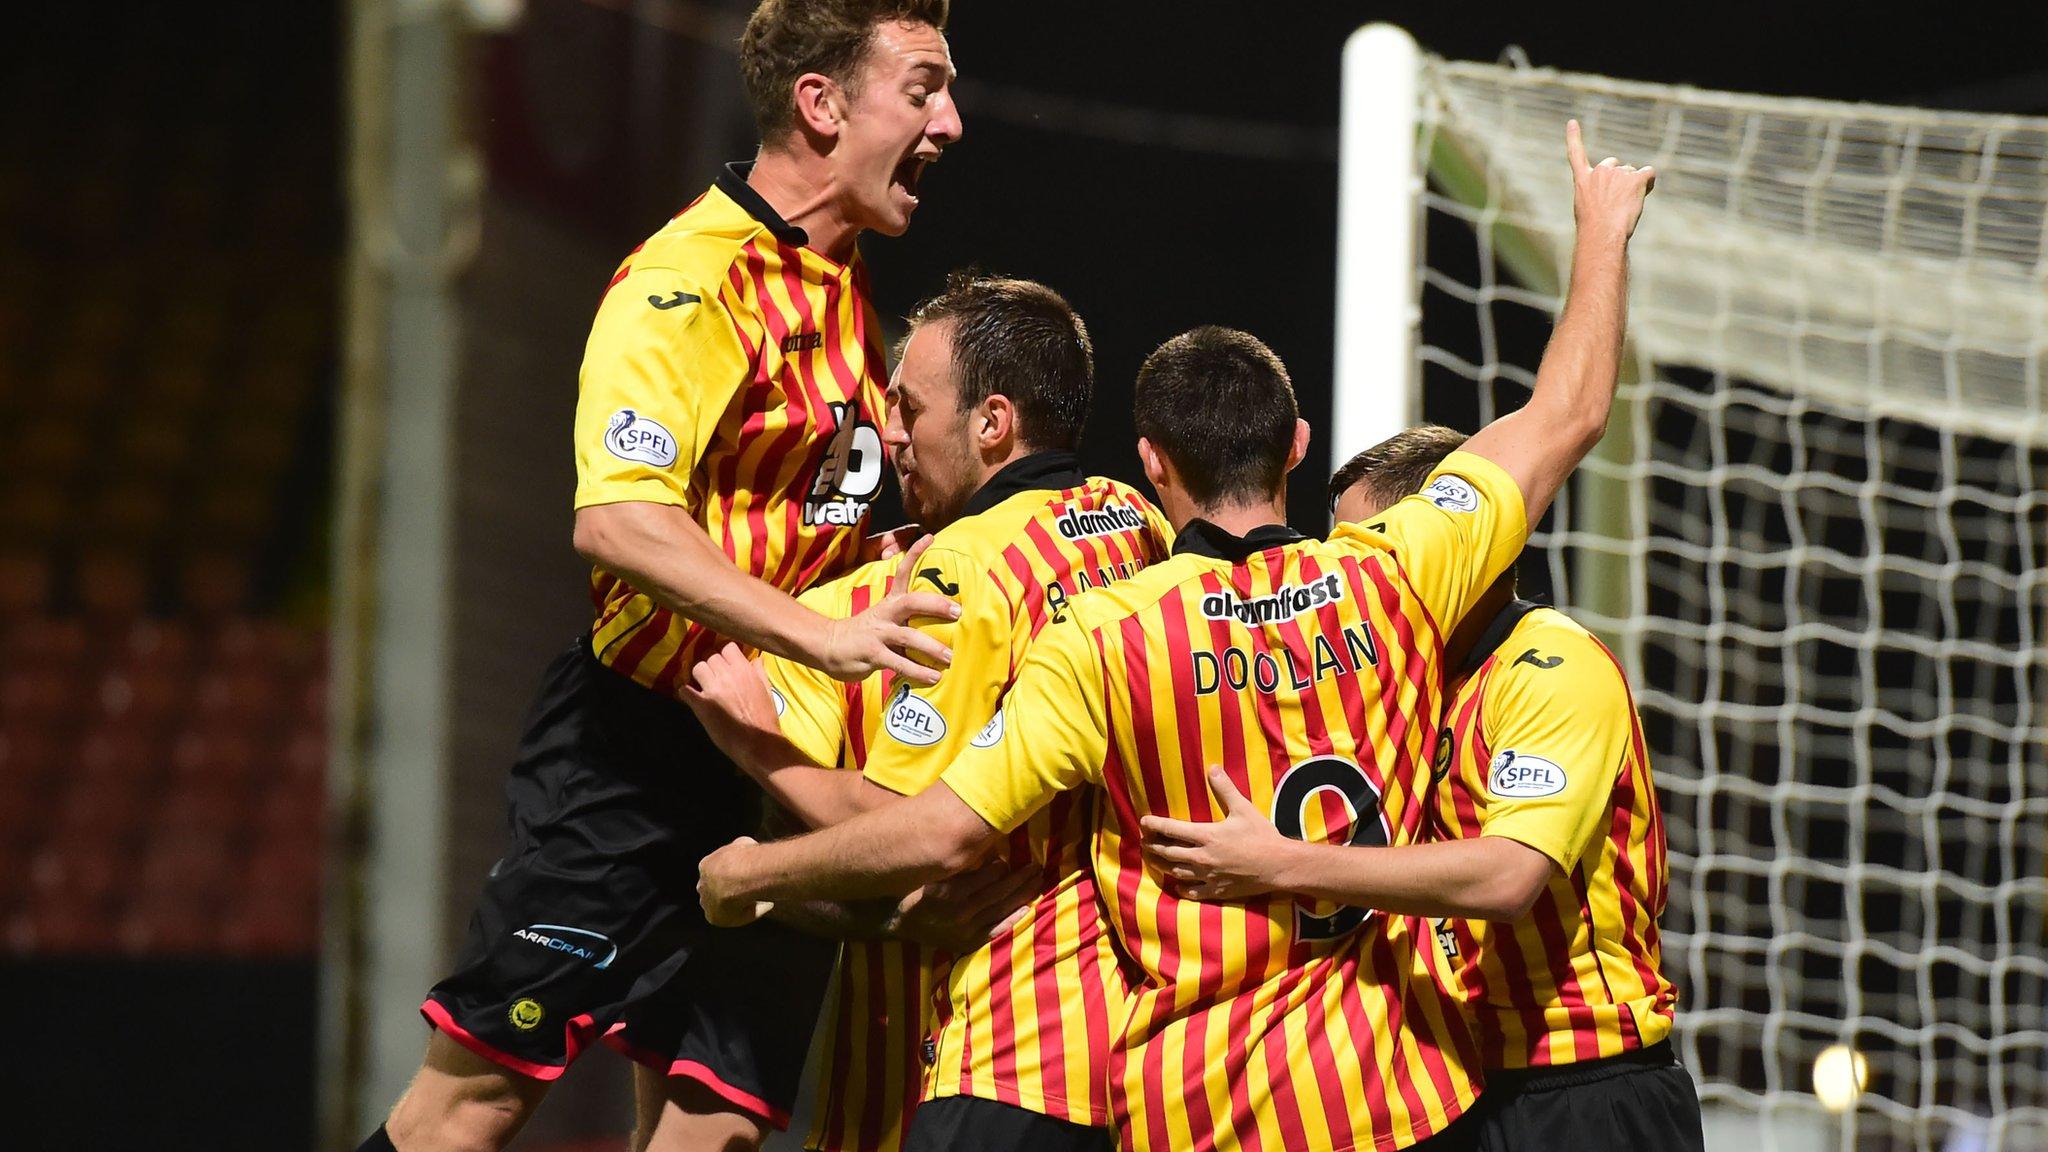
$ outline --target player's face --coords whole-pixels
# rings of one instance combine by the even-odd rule
[[[950,87],[955,75],[946,38],[928,23],[904,22],[878,25],[855,97],[852,101],[833,155],[848,218],[858,226],[892,236],[904,233],[919,202],[918,187],[925,166],[936,161],[944,148],[962,137],[962,125]]]
[[[1365,521],[1385,510],[1383,505],[1372,498],[1365,484],[1361,483],[1353,486],[1340,495],[1335,507],[1335,519],[1341,523],[1357,523]]]
[[[979,483],[978,452],[969,431],[972,412],[962,412],[951,357],[950,320],[920,325],[910,337],[887,395],[887,425],[884,435],[891,451],[906,515],[932,532],[955,520]]]

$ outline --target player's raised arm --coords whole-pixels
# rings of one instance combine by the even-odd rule
[[[1532,395],[1524,408],[1500,418],[1472,437],[1464,450],[1495,462],[1513,479],[1523,494],[1528,524],[1538,522],[1566,478],[1604,434],[1616,387],[1626,323],[1627,247],[1655,177],[1654,168],[1623,165],[1611,157],[1589,165],[1576,119],[1566,126],[1566,149],[1573,179],[1576,234],[1567,300],[1538,370]]]
[[[898,894],[969,867],[1060,792],[1090,783],[1108,752],[1107,706],[1088,642],[1071,615],[1062,626],[1040,635],[1004,702],[1012,724],[1032,737],[967,748],[939,781],[920,792],[819,832],[771,843],[735,842],[702,859],[698,894],[708,920],[719,925],[744,924],[783,900],[859,899]]]

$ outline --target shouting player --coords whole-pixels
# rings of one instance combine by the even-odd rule
[[[874,563],[805,595],[827,614],[847,614],[885,592],[892,576],[957,597],[963,615],[935,633],[954,653],[939,685],[916,691],[884,674],[844,686],[794,662],[766,659],[767,679],[730,649],[697,669],[706,727],[782,804],[819,827],[929,786],[960,751],[1004,738],[1007,723],[998,706],[1034,636],[1086,589],[1131,576],[1167,553],[1166,521],[1136,491],[1116,481],[1083,476],[1074,455],[1093,388],[1090,344],[1079,317],[1051,290],[1023,280],[961,279],[919,308],[889,395],[888,433],[908,512],[936,535],[915,561]],[[895,1152],[907,1135],[910,1149],[1045,1150],[1107,1148],[1106,1061],[1126,996],[1083,854],[1093,818],[1088,796],[1057,802],[1014,835],[1000,862],[968,883],[978,903],[1028,897],[1024,915],[995,936],[963,939],[957,927],[933,940],[934,909],[925,893],[905,913],[928,926],[907,940],[851,941],[844,949],[820,1072],[821,1100],[809,1147],[826,1152]],[[927,1037],[927,1006],[936,992],[942,1005]]]
[[[713,923],[746,923],[766,900],[884,895],[959,869],[1061,792],[1095,782],[1107,790],[1091,865],[1122,951],[1143,973],[1111,1071],[1121,1145],[1141,1149],[1405,1147],[1441,1135],[1474,1101],[1477,1053],[1455,1009],[1423,970],[1435,941],[1420,922],[1275,895],[1227,905],[1183,900],[1141,856],[1141,818],[1211,819],[1207,765],[1229,764],[1234,787],[1300,837],[1371,844],[1414,840],[1424,824],[1433,718],[1441,712],[1440,668],[1447,631],[1507,569],[1565,477],[1602,434],[1612,400],[1623,333],[1627,244],[1651,176],[1611,162],[1587,165],[1575,123],[1567,131],[1580,225],[1571,294],[1526,408],[1500,419],[1442,462],[1425,490],[1367,523],[1340,526],[1327,542],[1300,537],[1283,524],[1286,473],[1304,454],[1308,437],[1278,358],[1245,334],[1201,328],[1166,343],[1140,371],[1135,412],[1142,462],[1179,534],[1171,559],[1076,601],[1039,636],[1004,703],[1005,735],[962,754],[934,788],[831,829],[772,844],[734,843],[701,863],[700,896]]]
[[[503,1148],[578,1050],[602,1036],[638,1052],[679,1053],[640,1073],[639,1091],[671,1097],[674,1135],[702,1147],[752,1146],[788,1108],[830,961],[829,948],[770,924],[754,938],[708,933],[690,891],[697,858],[745,827],[752,789],[718,755],[678,695],[693,664],[729,638],[854,680],[884,667],[918,685],[932,683],[943,651],[906,622],[953,608],[939,595],[898,595],[851,619],[827,619],[791,595],[852,566],[884,463],[877,426],[886,364],[856,239],[865,230],[902,234],[917,205],[921,171],[962,134],[952,99],[945,0],[763,0],[745,28],[740,62],[762,141],[754,163],[729,167],[710,189],[625,259],[602,298],[585,353],[576,423],[575,547],[593,564],[594,629],[549,666],[508,784],[510,845],[487,880],[455,971],[433,989],[421,1010],[435,1028],[420,1072],[387,1121],[362,1147],[410,1152]]]
[[[1677,992],[1662,975],[1657,922],[1666,900],[1666,853],[1660,811],[1640,725],[1624,675],[1604,645],[1561,612],[1516,599],[1512,568],[1489,589],[1451,637],[1444,659],[1454,681],[1435,760],[1440,767],[1431,836],[1450,843],[1386,848],[1328,848],[1289,841],[1217,772],[1210,777],[1229,814],[1222,822],[1200,824],[1147,818],[1148,855],[1195,898],[1233,900],[1275,891],[1434,918],[1452,956],[1486,1065],[1482,1148],[1703,1149],[1697,1091],[1668,1044]],[[1415,490],[1466,438],[1448,428],[1425,426],[1402,433],[1356,456],[1334,475],[1330,489],[1339,523],[1367,521]]]

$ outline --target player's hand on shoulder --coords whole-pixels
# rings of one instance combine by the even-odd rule
[[[1652,166],[1636,167],[1620,163],[1615,157],[1608,157],[1595,164],[1589,164],[1579,123],[1574,119],[1566,124],[1566,148],[1573,175],[1575,220],[1581,234],[1617,235],[1624,240],[1631,236],[1639,220],[1645,199],[1654,186],[1656,175]]]
[[[1015,925],[1038,894],[1041,884],[1041,870],[1033,865],[1017,866],[998,858],[969,871],[923,886],[900,901],[890,927],[890,934],[956,955],[966,954]]]
[[[700,862],[700,874],[697,887],[702,909],[708,922],[716,927],[740,927],[752,922],[767,914],[773,907],[773,902],[739,898],[735,896],[737,870],[745,855],[754,849],[758,842],[750,837],[743,836],[715,851]]]
[[[930,543],[928,535],[901,555],[887,594],[867,610],[852,617],[829,621],[815,667],[842,681],[857,681],[878,670],[892,671],[912,685],[925,686],[937,683],[940,670],[951,664],[952,651],[943,643],[912,626],[915,621],[951,621],[960,618],[960,605],[939,593],[910,590],[916,564]]]
[[[1168,877],[1184,897],[1207,900],[1241,900],[1272,892],[1279,886],[1274,863],[1290,843],[1269,818],[1238,790],[1224,768],[1211,766],[1208,773],[1210,785],[1226,813],[1221,821],[1191,822],[1146,814],[1140,820],[1145,836],[1142,849],[1148,862]]]

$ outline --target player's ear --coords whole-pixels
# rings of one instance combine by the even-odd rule
[[[1167,465],[1161,453],[1144,437],[1140,437],[1137,443],[1137,448],[1143,470],[1146,478],[1156,490],[1170,482]]]
[[[1015,441],[1019,434],[1015,408],[1009,397],[996,392],[984,400],[972,418],[971,432],[982,449],[992,452],[1005,452]]]
[[[1286,471],[1290,472],[1301,463],[1306,456],[1311,434],[1310,424],[1305,420],[1296,419],[1293,439],[1286,462]]]
[[[797,125],[807,136],[824,141],[837,140],[846,114],[845,92],[836,81],[820,73],[811,72],[799,77],[793,87]]]

